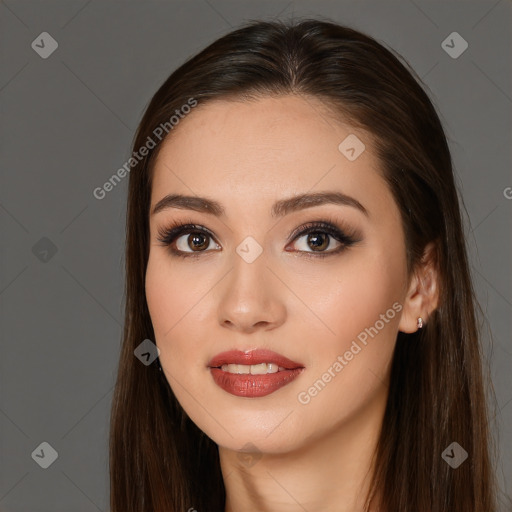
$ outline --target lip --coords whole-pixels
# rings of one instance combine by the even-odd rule
[[[220,353],[212,358],[208,365],[215,384],[225,391],[235,396],[250,398],[262,397],[271,394],[294,380],[304,370],[304,366],[270,350],[257,349],[252,351],[244,352],[234,350]],[[259,375],[245,374],[235,374],[224,371],[219,367],[225,364],[235,364],[254,365],[262,363],[273,363],[285,369],[276,373]]]
[[[299,368],[304,368],[303,364],[291,360],[271,350],[259,349],[245,352],[238,350],[233,350],[220,353],[213,357],[208,364],[208,367],[213,368],[219,368],[224,364],[233,364],[254,365],[264,363],[274,363],[288,370],[291,370]]]

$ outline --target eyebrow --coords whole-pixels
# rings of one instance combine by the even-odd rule
[[[365,216],[370,217],[367,209],[356,199],[340,192],[326,191],[328,192],[307,193],[280,200],[274,203],[271,212],[272,217],[282,217],[292,212],[325,204],[334,204],[353,207],[362,212]],[[169,194],[162,198],[154,207],[151,213],[153,215],[168,208],[188,209],[204,213],[208,213],[218,217],[225,216],[225,211],[222,205],[218,202],[208,198],[196,196],[190,196],[178,194]]]

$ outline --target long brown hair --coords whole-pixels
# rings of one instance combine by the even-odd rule
[[[380,489],[382,512],[495,512],[496,495],[478,325],[478,308],[471,279],[459,202],[447,140],[438,115],[421,82],[406,61],[368,35],[329,21],[307,19],[300,21],[252,21],[217,40],[173,72],[152,98],[138,127],[133,146],[134,153],[154,139],[157,127],[166,126],[170,138],[179,125],[170,126],[169,119],[194,99],[200,107],[213,99],[247,99],[292,94],[320,99],[340,119],[369,132],[385,178],[399,208],[406,241],[409,276],[418,266],[428,242],[434,242],[440,289],[439,304],[424,328],[412,334],[399,333],[393,358],[388,402],[377,449],[370,497]],[[130,171],[127,213],[125,313],[123,340],[111,416],[110,449],[111,512],[131,512],[224,511],[225,496],[217,445],[194,425],[177,401],[165,378],[155,365],[144,366],[134,355],[135,348],[145,339],[155,340],[145,296],[145,274],[149,251],[149,214],[152,170],[160,143],[137,160]],[[454,441],[470,455],[456,470],[449,466],[440,455]]]

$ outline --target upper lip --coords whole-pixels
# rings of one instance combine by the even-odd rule
[[[273,363],[286,369],[304,368],[303,364],[291,360],[282,355],[267,349],[255,349],[247,351],[233,350],[223,352],[216,355],[209,361],[208,366],[212,368],[219,367],[225,364],[257,365],[263,363]]]

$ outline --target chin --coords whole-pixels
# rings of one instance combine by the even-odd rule
[[[213,419],[202,411],[198,416],[188,415],[201,430],[219,446],[229,450],[238,451],[252,450],[264,453],[286,453],[299,448],[306,442],[305,419],[298,414],[305,411],[295,411],[290,407],[269,409],[268,403],[266,409],[256,411],[239,410],[228,413],[224,412]]]

